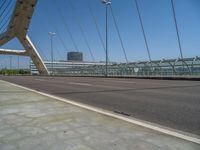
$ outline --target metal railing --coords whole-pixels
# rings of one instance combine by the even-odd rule
[[[118,65],[117,63],[113,63],[108,65],[108,76],[119,77],[173,77],[200,77],[200,57],[196,57],[194,58],[174,59],[162,60],[147,62],[120,63]],[[105,76],[106,72],[106,69],[105,64],[101,63],[101,64],[96,63],[96,64],[92,63],[88,64],[89,63],[80,63],[77,65],[64,62],[56,62],[54,65],[54,75],[73,76]],[[37,74],[37,70],[33,64],[31,64],[31,70],[32,74]],[[45,63],[50,72],[52,72],[50,62]]]

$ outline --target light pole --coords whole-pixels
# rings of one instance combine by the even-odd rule
[[[53,61],[54,57],[53,54],[54,56],[53,49],[53,36],[54,36],[57,34],[53,32],[49,32],[50,39],[51,45],[51,71],[52,69],[51,74],[52,76],[54,73],[53,69],[54,71]]]
[[[10,70],[12,70],[12,56],[9,56],[10,64]]]
[[[12,56],[9,56],[10,64],[10,70],[11,76],[13,74],[12,67]]]
[[[17,57],[18,61],[18,75],[19,73],[19,56]]]
[[[102,3],[106,5],[106,71],[105,75],[107,78],[108,74],[108,6],[111,5],[111,0],[102,0]]]

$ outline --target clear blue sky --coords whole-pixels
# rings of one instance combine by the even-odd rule
[[[58,33],[54,38],[54,49],[55,59],[60,60],[65,60],[67,51],[71,51],[75,50],[73,44],[61,18],[60,13],[63,14],[66,21],[79,50],[84,53],[84,60],[89,61],[92,60],[88,50],[77,23],[79,21],[86,35],[96,61],[101,61],[105,60],[105,53],[98,37],[94,22],[89,11],[88,6],[89,4],[91,6],[98,23],[102,35],[105,40],[105,7],[100,0],[71,0],[74,7],[73,10],[68,0],[38,0],[37,6],[34,13],[28,34],[40,53],[43,59],[50,59],[50,41],[48,33],[49,31]],[[147,37],[152,58],[154,60],[166,58],[176,58],[180,57],[172,11],[171,7],[170,0],[138,0],[139,5]],[[125,47],[128,58],[129,61],[148,60],[148,56],[147,54],[135,5],[134,0],[112,0],[112,6]],[[200,56],[200,0],[174,0],[180,34],[184,57],[191,57]],[[109,10],[109,59],[112,61],[125,62],[124,56],[120,44],[114,24],[114,23]],[[17,40],[14,40],[2,47],[6,48],[22,49]],[[4,66],[9,66],[8,56],[0,56],[0,63]],[[20,65],[27,68],[29,64],[29,59],[27,58],[20,57]],[[15,66],[17,58],[15,55],[13,58],[13,66]],[[59,39],[59,35],[66,45],[64,47]]]

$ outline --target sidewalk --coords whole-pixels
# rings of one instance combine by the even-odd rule
[[[0,81],[0,150],[78,150],[200,150],[200,145],[180,139],[132,124],[100,114],[78,107],[43,96],[42,95],[19,88],[7,83]]]

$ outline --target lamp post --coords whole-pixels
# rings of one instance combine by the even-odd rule
[[[9,56],[10,64],[10,70],[12,70],[12,56]]]
[[[54,74],[54,70],[53,72],[54,69],[53,62],[54,57],[53,48],[53,36],[54,36],[57,34],[53,32],[49,32],[50,39],[51,45],[51,71],[52,69],[51,74],[52,75]]]
[[[107,78],[108,74],[108,6],[111,5],[111,0],[102,0],[102,3],[106,5],[106,71],[105,75]]]
[[[17,62],[18,60],[17,65],[17,73],[19,76],[19,56],[17,56]]]

